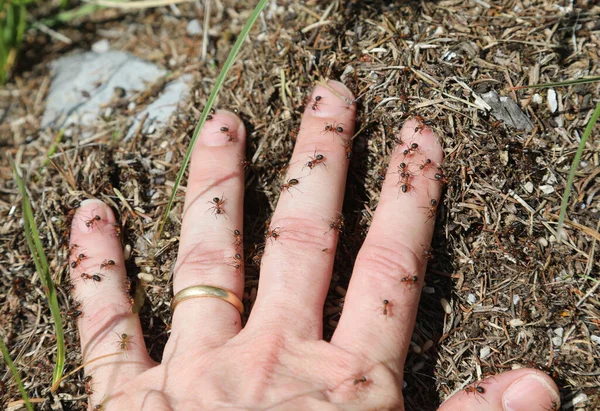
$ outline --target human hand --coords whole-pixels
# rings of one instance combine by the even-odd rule
[[[125,287],[125,265],[121,245],[114,233],[115,218],[110,208],[97,200],[83,201],[73,220],[71,243],[77,245],[72,255],[86,254],[70,273],[83,314],[78,319],[84,362],[101,358],[85,366],[86,375],[92,375],[90,409],[120,410],[269,409],[284,410],[362,410],[403,409],[402,387],[404,362],[409,347],[426,266],[421,246],[431,242],[435,217],[428,212],[433,200],[439,201],[441,186],[433,177],[436,164],[442,162],[443,152],[430,129],[415,130],[420,123],[408,120],[399,136],[402,141],[392,154],[380,200],[367,237],[357,257],[342,316],[330,343],[322,340],[322,311],[331,276],[338,234],[336,222],[341,211],[356,107],[351,93],[341,83],[329,82],[329,87],[317,86],[305,112],[278,206],[272,218],[262,260],[258,296],[244,329],[237,308],[218,298],[194,298],[180,302],[173,314],[171,333],[160,365],[153,362],[147,354],[139,318],[132,313]],[[174,294],[189,286],[210,285],[226,289],[241,298],[244,286],[243,264],[236,263],[243,251],[235,230],[242,230],[244,173],[240,160],[245,153],[245,129],[238,117],[220,110],[205,124],[193,153],[188,181],[178,257],[173,280]],[[440,410],[549,410],[559,402],[556,386],[548,376],[536,370],[524,369],[500,374],[479,384],[473,383],[447,400]],[[415,176],[401,177],[403,161]],[[413,142],[419,145],[407,155],[402,154]],[[418,168],[431,159],[428,173]],[[106,259],[114,262],[99,269]],[[100,273],[96,282],[91,273]]]

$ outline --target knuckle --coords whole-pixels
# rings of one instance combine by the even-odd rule
[[[363,246],[359,253],[357,260],[361,263],[361,268],[379,281],[383,280],[393,283],[398,282],[407,275],[412,275],[419,269],[420,261],[416,253],[407,246],[402,244],[397,244],[394,248],[378,243],[368,241]]]
[[[272,228],[279,227],[280,233],[280,239],[276,240],[291,246],[291,249],[295,249],[304,251],[308,248],[321,250],[327,248],[331,248],[335,240],[334,236],[327,233],[327,224],[318,224],[322,220],[313,216],[309,217],[297,215],[278,219],[270,225]]]
[[[196,247],[190,247],[185,254],[180,252],[174,272],[175,275],[179,273],[204,273],[215,268],[216,266],[226,265],[226,257],[223,251],[219,249],[215,250],[206,250],[198,251]]]

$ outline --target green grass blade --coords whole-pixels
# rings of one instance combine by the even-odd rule
[[[42,245],[40,239],[34,215],[25,185],[22,180],[16,165],[12,163],[14,177],[19,188],[22,198],[22,202],[25,236],[28,244],[38,273],[42,282],[52,316],[55,322],[55,326],[57,349],[57,355],[56,362],[53,374],[53,383],[61,378],[64,371],[65,357],[65,351],[64,336],[61,316],[56,291],[50,274],[48,262]]]
[[[544,84],[529,85],[512,87],[511,90],[517,90],[529,88],[541,88],[554,87],[569,86],[583,84],[591,83],[600,81],[600,76],[596,76],[594,77],[587,77],[559,82],[543,83]]]
[[[178,188],[185,172],[200,131],[203,126],[215,100],[225,80],[225,78],[233,63],[243,43],[252,27],[262,11],[267,4],[268,0],[260,0],[239,35],[216,81],[195,129],[187,151],[186,152],[178,174],[175,183],[158,232],[158,237],[160,237],[176,196]]]
[[[33,411],[33,407],[30,402],[29,397],[26,391],[23,384],[18,371],[14,365],[7,348],[4,343],[1,337],[0,339],[0,349],[2,352],[3,357],[15,380],[18,386],[21,393],[22,398],[25,403],[25,405],[29,411]]]
[[[576,171],[579,165],[583,150],[588,139],[600,116],[600,103],[598,103],[587,125],[582,137],[571,167],[565,192],[562,199],[561,207],[557,229],[557,233],[558,241],[560,241],[568,203],[568,201],[574,178]]]

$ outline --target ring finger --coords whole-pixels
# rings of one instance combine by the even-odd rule
[[[178,256],[174,271],[173,295],[185,288],[198,285],[209,285],[229,290],[241,299],[243,291],[244,274],[243,270],[242,221],[244,172],[241,161],[245,150],[245,130],[243,124],[237,116],[225,111],[219,111],[208,120],[201,131],[192,155],[186,195]],[[172,333],[165,351],[167,358],[175,346],[200,346],[210,348],[220,345],[239,332],[241,327],[240,314],[235,307],[218,298],[190,298],[179,303],[173,315]]]

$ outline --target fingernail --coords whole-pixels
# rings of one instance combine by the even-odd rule
[[[218,112],[212,115],[212,119],[206,121],[200,133],[198,142],[206,146],[210,146],[214,147],[219,146],[223,146],[237,142],[244,134],[243,124],[239,118],[233,113],[223,110],[219,110]]]
[[[350,110],[354,111],[356,106],[352,92],[341,82],[331,80],[327,82],[327,86],[319,85],[316,86],[305,109],[305,113],[308,112],[317,117],[336,117],[342,115]]]
[[[559,404],[559,399],[557,394],[553,387],[551,387],[545,379],[535,374],[529,374],[512,383],[504,393],[502,398],[503,408],[504,411],[525,411],[537,409],[553,409],[552,406]]]
[[[107,223],[112,223],[114,219],[112,214],[109,216],[107,211],[108,207],[105,203],[97,199],[88,199],[83,201],[82,201],[75,217],[76,220],[75,224],[79,231],[83,233],[91,233]]]

